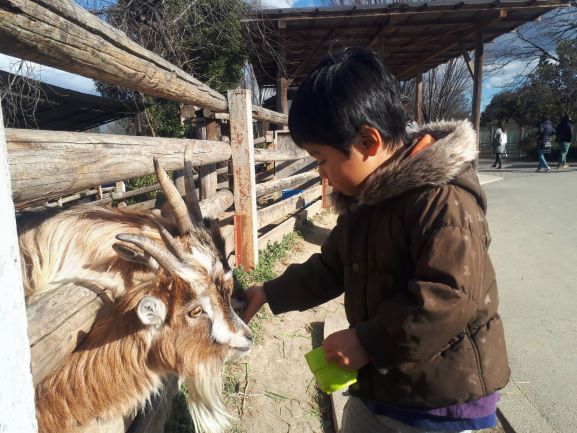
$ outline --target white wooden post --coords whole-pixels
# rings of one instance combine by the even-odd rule
[[[20,259],[15,219],[15,212],[12,196],[11,184],[2,114],[0,109],[0,222],[0,287],[0,365],[0,433],[37,433],[37,426],[34,403],[34,390],[30,365],[31,361]]]
[[[124,181],[117,181],[115,184],[115,192],[125,193],[126,191],[126,185]],[[118,207],[125,207],[126,205],[125,201],[123,200],[118,203]]]
[[[230,125],[234,186],[234,193],[235,215],[234,219],[235,233],[235,253],[237,266],[241,265],[247,268],[254,268],[258,261],[257,215],[256,202],[256,190],[254,155],[254,141],[252,125],[252,113],[251,92],[245,89],[237,89],[228,92],[230,119]]]

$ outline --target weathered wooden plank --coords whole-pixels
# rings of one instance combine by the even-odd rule
[[[101,287],[69,284],[54,290],[44,293],[36,299],[32,299],[27,308],[30,346],[32,357],[32,372],[35,385],[39,383],[64,357],[78,346],[87,334],[95,321],[97,313],[105,306],[111,305],[113,299],[112,290]]]
[[[0,110],[0,222],[0,274],[2,298],[0,305],[0,344],[2,352],[0,359],[0,432],[36,433],[37,429],[34,402],[34,392],[31,374],[29,368],[31,355],[28,341],[20,258],[15,217],[14,205],[11,196],[11,185],[4,134],[2,110]]]
[[[152,157],[156,155],[166,170],[182,169],[185,145],[192,142],[194,151],[193,165],[203,165],[229,159],[231,154],[230,146],[226,143],[218,141],[207,141],[166,138],[122,136],[118,135],[11,129],[6,129],[6,135],[14,201],[19,204],[35,200],[44,200],[72,193],[98,185],[153,173]]]
[[[295,185],[320,177],[316,170],[292,176],[286,178],[259,184],[256,185],[256,193],[257,197],[275,192],[289,187]]]
[[[321,186],[319,185],[311,188],[300,194],[259,210],[258,213],[258,227],[261,228],[276,221],[286,215],[304,207],[306,204],[311,202],[321,196]]]
[[[231,142],[233,169],[235,212],[235,249],[237,265],[242,265],[246,268],[254,268],[258,261],[257,218],[256,206],[255,183],[254,150],[251,105],[251,93],[245,89],[238,89],[229,92]]]
[[[269,243],[280,242],[284,236],[294,230],[294,228],[302,225],[303,221],[315,215],[322,210],[321,201],[317,200],[306,208],[300,210],[290,217],[266,233],[259,237],[259,251],[267,247]]]
[[[227,102],[225,97],[159,56],[130,40],[125,34],[99,19],[72,1],[50,0],[3,0],[0,12],[0,52],[43,64],[152,95],[188,104],[209,108],[218,111],[227,111]]]
[[[290,152],[282,151],[271,149],[254,149],[255,157],[255,162],[277,162],[297,160],[306,158],[311,157],[305,151],[295,152]]]

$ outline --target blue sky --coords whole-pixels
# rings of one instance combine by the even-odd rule
[[[38,75],[36,75],[40,80],[55,85],[86,93],[97,94],[93,80],[65,72],[49,67],[38,65]],[[515,61],[508,65],[497,73],[490,74],[486,72],[484,75],[483,87],[482,110],[489,103],[493,95],[500,91],[503,87],[511,82],[526,66],[522,61]],[[0,54],[0,70],[15,72],[14,68],[17,63],[17,59]],[[510,43],[511,35],[504,35],[491,44],[487,44],[485,48],[486,53],[490,53],[495,47],[504,44]],[[262,0],[263,4],[269,7],[288,7],[292,0]],[[308,7],[320,5],[320,0],[295,0],[292,7]],[[490,64],[486,64],[486,71],[490,68]]]
[[[319,1],[315,0],[296,0],[293,6],[296,7],[312,7],[317,6],[321,3]]]

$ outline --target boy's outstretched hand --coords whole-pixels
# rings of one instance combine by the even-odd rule
[[[242,318],[245,323],[249,323],[252,318],[260,309],[267,301],[266,295],[262,286],[252,286],[247,289],[245,293],[247,304]]]
[[[327,361],[332,362],[336,362],[342,367],[346,367],[353,370],[357,370],[367,364],[370,360],[370,358],[361,345],[356,333],[354,329],[349,329],[336,332],[330,335],[323,341],[322,345],[325,352]]]

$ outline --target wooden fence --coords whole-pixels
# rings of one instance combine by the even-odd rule
[[[0,116],[0,169],[7,164],[9,173],[2,173],[12,194],[0,195],[0,208],[21,210],[41,206],[69,205],[79,199],[95,198],[94,205],[109,205],[134,196],[157,190],[158,184],[126,193],[122,181],[153,173],[152,157],[156,156],[167,170],[183,170],[183,152],[188,143],[194,148],[192,164],[198,167],[197,179],[204,212],[221,218],[228,252],[237,265],[253,268],[258,260],[258,250],[291,230],[298,219],[320,208],[322,191],[317,173],[305,153],[285,144],[275,149],[276,140],[270,140],[269,134],[255,139],[253,122],[258,121],[287,126],[287,115],[252,105],[250,90],[236,89],[222,95],[160,57],[132,41],[124,34],[89,13],[71,1],[53,0],[3,0],[0,5],[0,52],[54,67],[119,86],[202,109],[206,120],[203,139],[196,140],[11,129],[6,129],[4,138]],[[98,292],[68,285],[53,293],[48,293],[27,306],[30,353],[22,347],[23,366],[31,353],[33,381],[37,384],[59,361],[76,347],[94,322],[97,313],[113,296],[105,290]],[[18,250],[13,224],[2,224],[3,241],[0,245],[0,265],[10,260]],[[153,431],[151,425],[161,425],[167,410],[158,410],[137,418],[130,431]],[[0,416],[0,429],[3,433],[36,431],[33,419],[26,428]],[[22,320],[23,311],[0,304],[0,316]],[[20,279],[14,278],[9,289],[22,305],[23,295]],[[218,135],[218,122],[227,122],[230,132],[229,141]],[[116,420],[111,431],[123,431],[131,424],[129,420]],[[290,188],[299,190],[297,195],[279,201],[279,192]],[[0,395],[9,395],[14,391],[0,377]],[[10,403],[29,408],[29,396]],[[25,374],[20,380],[23,394],[30,392]],[[153,208],[152,201],[135,205],[141,208]],[[254,149],[255,140],[271,147]],[[3,336],[0,342],[4,346],[15,343]],[[277,170],[274,164],[283,165],[283,170]],[[0,372],[5,367],[0,356]],[[116,185],[104,189],[99,185]]]

